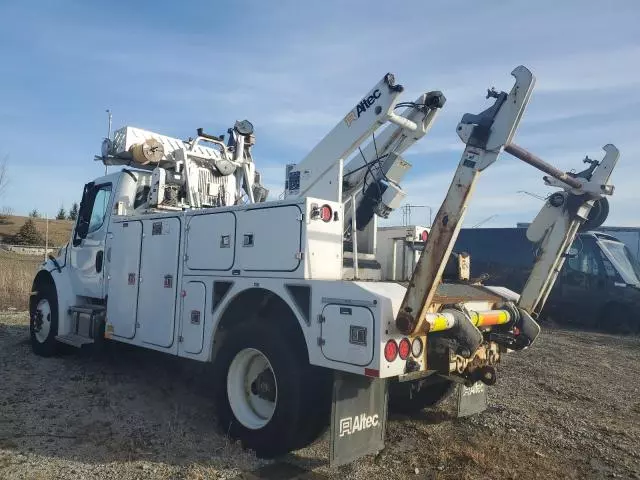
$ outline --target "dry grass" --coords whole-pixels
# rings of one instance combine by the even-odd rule
[[[38,255],[22,255],[11,252],[0,250],[0,310],[11,308],[15,308],[19,310],[26,310],[28,307],[28,302],[32,284],[36,269],[41,263],[43,259]]]
[[[22,310],[27,310],[30,291],[35,272],[42,259],[41,255],[22,255],[0,249],[0,310],[11,308]],[[74,222],[66,220],[49,220],[49,246],[61,246],[68,242]],[[0,216],[0,242],[5,238],[11,237],[17,233],[28,217],[14,216]],[[33,219],[37,228],[44,237],[46,229],[46,219]]]
[[[73,228],[74,222],[66,220],[49,220],[49,245],[61,246],[68,242]],[[16,234],[28,217],[16,216],[3,216],[0,219],[0,243],[4,237],[9,237]],[[46,220],[41,218],[34,219],[34,221],[38,230],[44,238],[46,230]]]

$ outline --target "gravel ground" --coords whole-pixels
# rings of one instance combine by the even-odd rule
[[[290,478],[296,471],[303,478],[332,479],[417,478],[640,478],[640,339],[547,328],[533,349],[509,355],[499,370],[498,384],[490,390],[489,409],[481,415],[465,419],[454,419],[452,399],[414,418],[394,416],[389,420],[385,451],[344,467],[330,469],[325,462],[329,444],[326,438],[275,463],[258,459],[217,431],[209,384],[210,366],[115,344],[97,358],[78,352],[47,360],[31,354],[26,314],[0,314],[0,478],[51,479],[55,478],[118,479]]]

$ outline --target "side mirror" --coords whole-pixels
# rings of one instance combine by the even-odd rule
[[[571,248],[567,251],[566,256],[568,258],[576,258],[578,254],[578,250],[575,248]]]
[[[74,246],[79,246],[82,240],[87,237],[89,227],[89,223],[86,219],[79,218],[78,223],[76,227],[75,232],[73,243]]]

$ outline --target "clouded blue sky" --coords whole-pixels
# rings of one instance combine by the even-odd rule
[[[411,203],[439,207],[463,148],[454,131],[462,113],[482,111],[487,86],[508,90],[513,85],[509,72],[520,63],[529,67],[539,80],[515,141],[565,169],[581,169],[584,155],[600,158],[602,145],[614,142],[623,154],[613,178],[616,188],[609,225],[640,225],[640,118],[640,1],[613,1],[389,1],[167,2],[7,1],[0,2],[0,156],[8,155],[11,184],[0,204],[23,214],[34,208],[52,215],[61,206],[79,200],[83,183],[103,173],[103,167],[93,161],[107,128],[105,108],[114,112],[114,127],[133,125],[175,137],[189,137],[198,126],[221,134],[237,119],[249,118],[256,126],[257,142],[253,155],[272,193],[282,191],[284,164],[300,160],[388,70],[407,90],[403,99],[412,100],[422,91],[441,89],[449,99],[432,132],[405,154],[414,167],[405,185]],[[540,173],[504,154],[483,175],[465,224],[471,225],[496,214],[485,226],[510,226],[533,218],[541,202],[517,190],[546,195]],[[414,210],[412,221],[425,224],[429,210]]]

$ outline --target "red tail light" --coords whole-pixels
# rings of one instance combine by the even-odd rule
[[[428,232],[425,230],[421,232],[421,240],[424,242],[426,242],[428,238]]]
[[[396,340],[390,339],[386,344],[384,350],[384,355],[387,362],[393,362],[396,358],[398,354],[398,346],[395,341]]]
[[[328,222],[331,220],[333,213],[331,207],[328,205],[323,205],[321,208],[320,213],[320,217],[324,222]]]
[[[407,338],[403,338],[400,342],[398,347],[399,355],[402,360],[406,360],[408,357],[410,353],[411,349],[411,345],[408,339]]]

